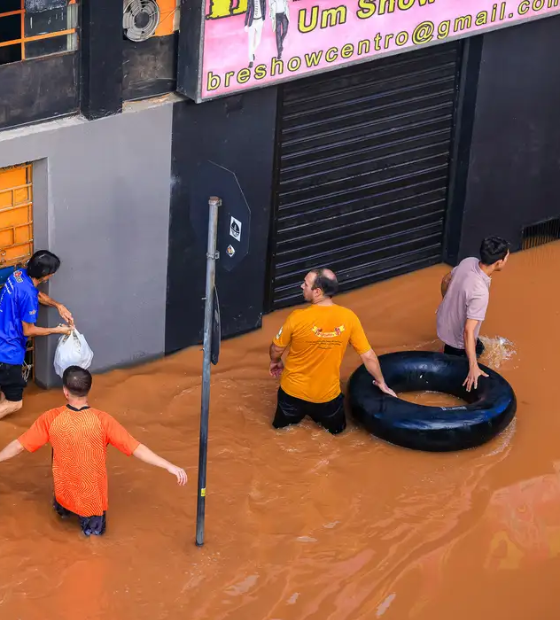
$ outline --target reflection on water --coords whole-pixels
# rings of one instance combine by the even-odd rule
[[[2,464],[0,480],[2,515],[0,522],[0,617],[33,620],[55,619],[220,620],[449,620],[556,620],[560,615],[556,593],[560,562],[560,431],[556,389],[560,368],[559,297],[555,267],[560,261],[560,243],[512,257],[506,270],[493,278],[490,307],[482,333],[489,336],[483,363],[498,369],[513,386],[519,399],[517,420],[488,445],[459,453],[427,454],[398,448],[371,437],[352,423],[344,434],[334,438],[309,422],[278,433],[270,428],[277,385],[267,374],[267,348],[288,310],[266,316],[263,330],[224,343],[220,363],[213,371],[209,453],[206,546],[194,547],[201,351],[194,349],[150,365],[96,377],[94,405],[114,413],[140,440],[188,469],[190,483],[180,490],[169,475],[113,451],[109,456],[110,500],[107,536],[99,540],[83,540],[75,524],[58,521],[51,508],[50,452],[46,449]],[[437,350],[434,313],[439,300],[439,280],[447,268],[437,267],[342,296],[339,302],[357,311],[377,353],[413,349]],[[0,424],[0,441],[7,443],[27,426],[38,413],[61,402],[60,394],[36,392],[27,399],[25,410]],[[351,352],[343,364],[343,383],[360,361]],[[423,393],[421,399],[442,397]]]

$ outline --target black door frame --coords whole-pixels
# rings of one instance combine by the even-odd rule
[[[458,261],[470,159],[471,145],[475,118],[475,114],[483,41],[483,35],[463,39],[458,79],[458,93],[454,118],[451,157],[448,185],[448,196],[444,227],[444,234],[442,248],[442,262],[455,266]]]
[[[276,236],[278,219],[279,201],[279,191],[278,191],[280,176],[281,141],[283,117],[282,113],[284,97],[284,85],[280,85],[277,91],[276,121],[271,194],[272,199],[269,226],[269,231],[268,244],[266,258],[267,262],[265,272],[263,314],[268,314],[273,311],[273,294],[274,288],[273,284],[274,260],[276,248]]]

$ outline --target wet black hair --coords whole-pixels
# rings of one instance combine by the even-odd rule
[[[40,250],[33,254],[26,267],[29,277],[37,279],[41,279],[57,272],[61,263],[60,259],[54,254],[46,250]]]
[[[509,244],[504,238],[494,236],[484,238],[480,247],[480,259],[483,264],[489,266],[505,258],[510,250]]]
[[[332,298],[338,291],[338,282],[336,276],[332,277],[325,275],[325,269],[323,268],[311,270],[311,273],[315,273],[316,277],[312,287],[313,290],[318,289],[322,290],[323,294],[327,297]]]
[[[78,366],[70,366],[63,372],[63,385],[73,396],[82,398],[88,395],[91,388],[93,379],[91,374],[89,371]]]

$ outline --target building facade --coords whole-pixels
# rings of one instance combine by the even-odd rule
[[[264,313],[300,302],[298,284],[309,268],[325,264],[337,271],[343,291],[445,261],[451,264],[476,251],[482,236],[497,233],[510,239],[516,251],[534,234],[558,236],[560,176],[560,68],[560,4],[554,0],[489,5],[486,24],[475,10],[469,24],[465,15],[413,22],[413,0],[362,0],[346,5],[315,7],[310,0],[181,1],[171,0],[5,0],[0,9],[0,272],[26,260],[34,248],[49,248],[62,258],[62,269],[49,285],[49,294],[69,305],[95,353],[93,370],[100,371],[162,356],[201,341],[208,196],[221,196],[225,212],[242,205],[249,217],[241,232],[246,254],[232,272],[224,254],[216,266],[224,335],[229,337],[259,328]],[[48,387],[56,382],[52,361],[56,340],[37,341],[34,353],[36,381]],[[452,0],[419,0],[418,10],[449,12]],[[437,33],[426,43],[418,42],[419,25],[430,22]],[[373,26],[389,23],[393,39],[377,38]],[[362,22],[372,23],[366,48]]]

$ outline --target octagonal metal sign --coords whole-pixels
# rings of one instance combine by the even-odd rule
[[[209,196],[216,196],[220,198],[222,203],[218,211],[218,224],[217,247],[219,254],[219,265],[227,271],[232,271],[240,264],[249,252],[250,244],[251,211],[237,177],[234,172],[216,163],[208,161],[198,166],[191,192],[190,219],[193,226],[198,245],[206,249],[207,245],[209,209],[208,204]]]

